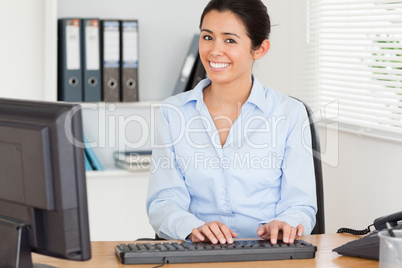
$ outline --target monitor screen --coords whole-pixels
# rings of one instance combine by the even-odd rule
[[[82,121],[80,105],[64,103],[4,99],[0,99],[0,267],[32,267],[31,251],[55,257],[74,260],[87,260],[91,258],[87,202]]]

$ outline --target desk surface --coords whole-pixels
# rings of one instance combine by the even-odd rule
[[[374,267],[378,268],[379,262],[377,261],[359,258],[341,256],[331,250],[351,240],[359,239],[359,236],[344,234],[326,234],[322,235],[308,235],[300,238],[317,246],[316,259],[289,260],[245,262],[238,262],[208,263],[208,268],[221,267],[245,267],[249,268],[258,267],[293,267],[297,268],[306,267],[363,267],[367,268]],[[77,262],[47,257],[37,254],[32,254],[33,261],[36,263],[46,264],[61,268],[67,268],[71,267],[82,268],[98,268],[105,267],[109,268],[120,267],[154,267],[156,264],[148,265],[122,265],[114,254],[114,246],[120,243],[126,243],[128,242],[110,241],[105,242],[92,242],[92,260],[84,262]],[[169,268],[170,267],[205,267],[205,263],[195,263],[187,264],[167,264],[163,267]]]

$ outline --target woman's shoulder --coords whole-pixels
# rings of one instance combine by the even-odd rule
[[[304,106],[303,102],[302,102],[298,99],[294,97],[278,91],[268,87],[265,87],[266,95],[267,107],[272,108],[268,110],[280,112],[286,114],[296,113],[300,111],[301,109],[305,109]]]
[[[291,107],[296,107],[300,105],[300,101],[286,94],[276,90],[268,86],[268,87],[261,84],[259,80],[253,75],[253,83],[254,83],[253,87],[255,87],[256,91],[251,93],[254,95],[249,97],[257,104],[265,107],[267,111],[272,111],[272,107],[275,110],[282,107],[286,108],[287,110]]]
[[[201,98],[202,100],[202,90],[211,82],[207,79],[204,79],[197,84],[196,87],[190,90],[183,92],[177,94],[172,96],[167,97],[162,103],[165,104],[178,106],[182,106],[189,102],[198,100]]]
[[[294,97],[278,91],[271,88],[266,88],[267,93],[268,95],[268,99],[272,98],[274,102],[279,104],[286,105],[290,105],[295,106],[302,104],[301,101]]]
[[[171,105],[180,106],[184,103],[186,102],[186,101],[193,92],[190,90],[191,91],[187,91],[170,96],[163,100],[162,104],[167,104]]]

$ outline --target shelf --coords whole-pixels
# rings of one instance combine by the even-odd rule
[[[149,170],[143,171],[130,171],[122,169],[116,169],[118,168],[114,169],[107,169],[103,171],[86,171],[86,177],[89,178],[107,178],[124,177],[149,176],[150,172]]]
[[[109,110],[113,106],[116,108],[148,108],[152,105],[159,105],[163,102],[159,100],[154,100],[156,101],[149,101],[129,102],[115,102],[111,103],[105,102],[81,102],[76,104],[80,104],[83,108],[87,108],[93,106],[94,104],[98,106],[107,106]]]

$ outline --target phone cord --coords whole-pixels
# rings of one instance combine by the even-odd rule
[[[364,235],[370,232],[370,227],[374,225],[372,224],[373,225],[369,225],[366,229],[361,230],[357,230],[348,228],[341,228],[337,230],[337,233],[348,233],[356,235]]]

